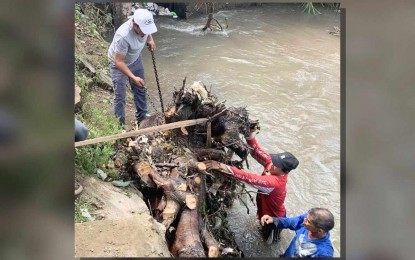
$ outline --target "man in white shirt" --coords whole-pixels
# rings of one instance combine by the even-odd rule
[[[152,36],[153,33],[157,32],[157,28],[154,22],[153,15],[147,9],[137,9],[132,17],[125,22],[117,29],[112,42],[108,50],[108,56],[112,81],[114,86],[114,111],[115,115],[123,126],[125,123],[126,87],[126,81],[128,77],[134,97],[134,101],[136,109],[135,117],[138,122],[145,118],[147,113],[147,107],[145,87],[144,69],[142,61],[142,57],[141,53],[146,44],[152,52],[155,50],[156,46]]]

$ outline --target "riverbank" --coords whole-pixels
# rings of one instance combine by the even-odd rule
[[[340,252],[339,161],[339,89],[340,65],[339,38],[329,33],[333,26],[339,26],[338,14],[329,9],[322,11],[322,15],[314,16],[303,13],[300,5],[293,6],[280,4],[222,11],[215,14],[219,21],[229,20],[229,28],[222,32],[210,31],[204,33],[200,30],[206,22],[206,17],[192,17],[186,21],[164,17],[156,17],[156,23],[159,30],[155,36],[157,47],[156,59],[162,93],[165,99],[170,98],[173,87],[180,88],[185,77],[189,80],[203,80],[214,93],[220,93],[222,98],[227,100],[227,104],[238,106],[249,104],[249,110],[261,123],[261,132],[257,137],[265,149],[270,152],[291,151],[301,160],[300,166],[289,178],[286,204],[289,216],[304,213],[311,205],[331,208],[336,218],[336,225],[332,237],[337,256]],[[248,202],[251,214],[247,215],[243,207],[236,214],[240,214],[240,219],[235,218],[233,231],[242,237],[256,231],[255,221],[251,221],[254,210]],[[147,74],[148,90],[156,105],[155,111],[160,110],[156,83],[153,76],[151,56],[145,51],[143,59]],[[101,113],[111,114],[111,92],[98,94],[101,90],[99,80],[90,83],[98,101],[94,104]],[[111,178],[122,178],[125,169],[116,169],[117,175],[108,164],[108,160],[96,165],[110,171]],[[248,158],[252,172],[261,172],[260,165]],[[289,231],[280,244],[285,249],[290,241]],[[133,124],[132,120],[126,123],[132,128]],[[107,154],[107,146],[100,150]],[[255,255],[257,250],[251,250],[250,254]],[[95,54],[92,47],[89,54]]]
[[[75,257],[169,257],[170,253],[167,247],[165,239],[165,227],[153,219],[141,193],[134,186],[118,187],[113,185],[112,181],[122,181],[126,173],[125,167],[118,165],[114,165],[113,155],[117,153],[113,142],[76,150],[75,165],[76,172],[75,176],[76,188],[80,193],[75,198]],[[118,123],[112,114],[112,84],[109,78],[106,54],[109,44],[101,36],[92,19],[83,18],[79,16],[75,23],[75,83],[79,92],[77,97],[76,116],[86,124],[90,131],[89,138],[122,132],[122,129],[115,127]],[[127,96],[127,129],[134,129],[134,108],[131,95]],[[122,158],[122,154],[119,154],[118,158]]]

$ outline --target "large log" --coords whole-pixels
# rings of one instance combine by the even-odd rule
[[[178,173],[178,169],[177,168],[173,168],[168,179],[164,178],[159,174],[156,172],[152,173],[151,176],[156,183],[157,184],[162,187],[162,189],[163,189],[167,199],[171,198],[172,199],[182,204],[185,202],[186,196],[186,192],[179,188],[181,185],[186,184],[186,180],[181,177]],[[164,181],[160,185],[159,185],[160,181]]]
[[[186,181],[182,178],[180,176],[177,171],[177,168],[172,168],[169,178],[162,177],[159,173],[155,171],[150,173],[149,175],[152,179],[157,185],[157,186],[162,188],[166,197],[166,205],[163,211],[162,216],[163,221],[162,222],[167,228],[171,225],[176,218],[178,213],[180,209],[180,206],[185,204],[186,198],[186,192],[178,188],[184,183],[186,185]]]
[[[172,248],[172,254],[176,257],[206,257],[204,249],[200,238],[199,231],[199,216],[197,208],[192,210],[186,208],[182,212],[176,233],[176,238]]]
[[[218,257],[220,253],[219,247],[220,248],[219,244],[204,224],[201,232],[203,240],[208,250],[208,257]]]
[[[176,218],[178,213],[180,209],[180,204],[176,201],[174,199],[168,198],[166,204],[166,206],[163,211],[162,216],[162,224],[167,228],[173,223]]]
[[[218,257],[220,253],[219,246],[219,244],[208,229],[206,224],[205,224],[201,218],[199,220],[200,228],[200,232],[202,239],[203,243],[206,245],[208,257]],[[201,176],[199,181],[198,183],[200,188],[199,191],[199,200],[204,202],[206,201],[206,197],[208,193],[207,191],[206,176]],[[207,212],[207,206],[205,202],[200,210],[204,212]],[[205,169],[202,171],[206,170],[206,165],[204,164],[203,163],[204,167],[200,167],[200,169]]]
[[[141,162],[135,163],[133,167],[135,171],[140,178],[148,187],[152,188],[156,187],[156,185],[149,175],[155,172],[154,170],[148,162],[144,161],[139,161]]]
[[[192,187],[193,192],[187,192],[186,201],[186,207],[182,212],[176,232],[176,237],[172,247],[172,252],[174,256],[179,257],[206,257],[206,256],[200,235],[201,215],[201,210],[204,193],[201,190],[203,185],[203,181],[199,176],[195,176],[190,182],[189,187]],[[206,168],[204,163],[196,163],[193,161],[189,161],[189,168],[191,167],[195,171],[204,171]]]

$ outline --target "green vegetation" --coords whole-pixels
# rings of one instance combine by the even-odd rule
[[[113,4],[111,3],[104,3],[100,4],[94,3],[75,3],[75,22],[79,22],[81,20],[88,20],[88,26],[86,27],[90,33],[100,34],[106,32],[110,30],[115,30],[115,29],[112,23],[113,18],[110,10]]]
[[[96,97],[93,93],[88,91],[87,86],[89,78],[82,74],[76,69],[75,74],[75,83],[82,88],[81,89],[85,101],[81,113],[75,116],[84,123],[89,129],[88,139],[91,139],[104,136],[116,134],[122,132],[123,130],[119,123],[118,119],[111,113],[112,109],[110,103]],[[111,158],[116,152],[114,145],[116,141],[109,141],[91,145],[75,148],[75,167],[83,174],[87,175],[96,173],[97,169],[101,169],[104,170]],[[117,170],[113,169],[106,169],[105,171],[112,180],[119,179],[119,174]]]
[[[81,93],[86,93],[86,92],[88,89],[88,84],[89,78],[85,75],[81,73],[80,72],[77,63],[75,65],[75,85],[79,86],[81,89]]]
[[[91,215],[93,215],[93,208],[86,200],[81,197],[75,200],[75,214],[74,219],[75,217],[75,223],[81,223],[89,221],[87,217],[85,215],[89,213]]]
[[[95,91],[91,91],[91,86],[100,86],[100,79],[86,71],[79,68],[79,62],[75,62],[75,84],[81,88],[81,93],[83,105],[82,110],[76,117],[84,123],[89,129],[88,139],[100,137],[119,133],[123,130],[120,126],[118,120],[112,113],[112,108],[108,99],[97,95]],[[82,59],[87,60],[92,64],[95,69],[101,69],[107,61],[106,55],[88,54],[98,47],[102,49],[98,53],[105,53],[107,45],[97,31],[96,19],[91,19],[97,16],[100,10],[92,4],[75,4],[75,22],[78,23],[76,30],[76,41],[75,56],[76,60]],[[104,169],[115,153],[114,145],[115,141],[106,142],[80,147],[75,149],[75,167],[84,175],[95,174],[98,168],[104,170],[113,179],[119,179],[119,174],[113,169]],[[109,68],[105,67],[106,71]]]
[[[80,4],[75,4],[75,21],[79,21],[77,20],[81,19],[82,15]]]
[[[82,113],[75,116],[85,124],[86,124],[89,129],[88,139],[100,137],[119,133],[122,131],[117,118],[107,111],[112,111],[109,102],[97,102],[93,96],[89,97],[90,92],[88,90],[88,83],[91,79],[80,72],[75,65],[75,84],[80,87],[85,103],[82,109]],[[92,145],[76,148],[75,163],[76,168],[80,170],[81,173],[86,174],[95,173],[97,169],[104,168],[115,152],[113,145],[116,141],[110,141],[106,142],[100,143]],[[116,176],[116,174],[112,174],[112,178]]]
[[[84,174],[88,174],[95,173],[97,169],[104,168],[115,152],[113,145],[116,141],[110,141],[77,148],[75,148],[76,155],[75,156],[75,166]],[[103,111],[99,108],[85,109],[85,105],[84,107],[83,116],[78,116],[79,119],[84,122],[89,128],[89,139],[110,135],[119,133],[123,130],[119,125],[118,119],[113,116],[105,115]],[[111,177],[116,177],[113,173]]]

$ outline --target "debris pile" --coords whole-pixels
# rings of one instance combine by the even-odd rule
[[[164,118],[154,116],[144,120],[139,127],[143,128],[163,123],[171,123],[190,119],[209,118],[207,124],[186,127],[139,136],[134,140],[130,139],[128,145],[129,160],[127,164],[131,166],[130,172],[133,180],[136,180],[146,199],[152,216],[166,227],[166,239],[172,255],[176,257],[216,257],[220,256],[235,257],[240,257],[241,253],[238,249],[227,226],[225,209],[231,206],[235,199],[241,199],[245,204],[248,196],[254,204],[254,199],[245,189],[244,185],[237,181],[227,174],[206,171],[205,160],[215,160],[241,168],[249,153],[249,149],[245,142],[243,137],[249,133],[251,128],[258,126],[258,122],[249,120],[248,113],[245,108],[226,107],[224,102],[219,102],[217,97],[211,94],[203,84],[196,82],[186,89],[185,79],[181,88],[173,93],[173,102],[165,113]]]

